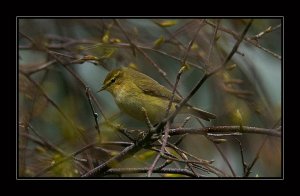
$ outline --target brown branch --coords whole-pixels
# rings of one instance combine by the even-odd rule
[[[82,175],[81,177],[94,177],[103,175],[104,173],[105,172],[111,168],[111,166],[123,160],[127,159],[130,155],[134,154],[140,150],[141,148],[142,147],[138,148],[139,147],[135,144],[132,144],[124,149],[124,150],[117,155],[111,158],[102,164],[101,164],[93,169]]]
[[[245,41],[249,43],[266,52],[270,54],[280,60],[281,60],[281,56],[265,48],[260,45],[254,40],[250,39],[252,38],[246,37],[242,39],[246,40]],[[232,38],[238,39],[238,34],[230,30],[223,27],[219,27],[219,31],[220,30],[229,34],[232,36],[234,37]],[[213,23],[207,20],[205,20],[206,23],[214,27],[215,27],[217,26]]]
[[[211,165],[211,163],[214,161],[209,161],[201,159],[181,149],[173,144],[169,143],[168,142],[168,147],[170,147],[174,149],[176,151],[183,153],[188,156],[192,158],[193,158],[199,162],[197,163],[204,167],[210,172],[222,177],[223,176],[227,176],[224,172]]]
[[[281,132],[278,131],[281,130],[281,126],[276,129],[272,129],[260,128],[254,127],[242,126],[242,131],[240,126],[214,126],[214,127],[194,128],[182,128],[170,129],[170,135],[179,135],[188,133],[193,134],[208,135],[206,134],[213,133],[211,134],[220,133],[224,133],[229,134],[236,135],[236,133],[240,133],[242,134],[246,133],[259,134],[273,136],[277,137],[281,137]]]
[[[272,28],[272,26],[269,26],[268,28],[254,36],[250,37],[249,38],[249,39],[253,39],[257,41],[265,35],[274,31],[280,28],[281,26],[281,24],[278,25]]]
[[[39,91],[43,97],[45,97],[50,104],[59,112],[62,116],[72,127],[73,128],[79,132],[85,142],[87,142],[87,141],[82,132],[75,124],[71,119],[71,118],[67,116],[53,100],[48,97],[48,96],[40,86],[39,84],[38,84],[32,79],[24,73],[20,71]]]
[[[129,43],[131,47],[133,54],[133,56],[136,56],[136,52],[135,51],[136,47],[134,43],[133,43],[129,37],[128,33],[127,33],[120,23],[118,19],[114,19],[115,22],[125,36]]]
[[[98,115],[95,111],[91,101],[90,93],[90,89],[88,86],[86,89],[86,95],[88,99],[88,102],[90,106],[94,117],[95,123],[95,127],[97,131],[99,136],[100,136],[100,130],[98,122]]]
[[[60,154],[61,155],[65,156],[67,154],[63,152],[64,151],[50,142],[48,141],[34,129],[30,123],[27,124],[27,125],[31,130],[44,144],[44,146],[45,146],[49,149],[55,152]]]
[[[112,169],[108,169],[110,170],[106,171],[104,175],[113,174],[125,174],[140,173],[144,173],[148,171],[148,168],[114,168]],[[153,173],[164,173],[179,174],[191,177],[197,177],[190,171],[186,169],[180,169],[166,168],[162,168],[162,169],[158,167],[153,169]],[[205,176],[200,176],[203,177],[207,177]]]
[[[229,161],[223,152],[218,145],[219,144],[217,144],[212,141],[217,149],[221,155],[223,159],[226,163],[230,170],[234,178],[235,176],[236,178],[236,175]]]
[[[153,65],[158,71],[162,76],[167,83],[167,84],[173,88],[174,88],[173,84],[171,82],[166,76],[167,75],[166,72],[161,69],[157,63],[150,58],[148,54],[147,54],[142,50],[138,47],[136,48],[145,58],[145,59],[149,61],[151,65]],[[176,92],[178,93],[177,90]]]
[[[165,153],[165,149],[169,135],[170,126],[170,122],[167,122],[166,126],[165,127],[163,141],[160,151],[160,152],[155,158],[155,159],[149,169],[147,173],[147,177],[150,177],[152,173],[152,172],[156,165],[160,157],[161,156]]]
[[[116,164],[126,159],[154,141],[151,137],[152,135],[151,131],[150,133],[149,131],[144,138],[134,144],[131,145],[127,147],[117,155],[111,158],[105,162],[96,167],[83,175],[81,176],[83,177],[100,176],[104,174],[104,172],[105,172],[111,168],[111,166]]]
[[[35,42],[35,41],[25,34],[20,32],[19,33],[30,41],[33,45],[35,47],[47,53],[48,54],[64,67],[64,68],[68,70],[69,73],[78,81],[81,86],[85,89],[87,88],[87,86],[74,71],[70,68],[55,55],[59,54],[57,55],[63,55],[65,54],[58,53],[54,51],[51,51],[46,48],[46,46],[41,46]],[[94,102],[95,102],[98,109],[102,115],[105,120],[106,118],[97,100],[93,94],[91,94],[91,96]],[[74,58],[70,56],[69,56],[67,57]]]
[[[254,159],[250,165],[248,165],[250,166],[246,168],[246,171],[244,177],[248,177],[250,174],[253,167],[257,161],[262,150],[262,149],[264,146],[268,138],[268,136],[265,136],[262,143],[261,144],[258,150]]]
[[[192,45],[194,42],[200,30],[203,27],[202,22],[203,24],[203,20],[202,20],[193,38],[189,43],[184,56],[182,60],[182,66],[177,75],[175,84],[172,91],[172,95],[169,102],[166,112],[165,119],[169,114],[170,108],[172,107],[172,103],[174,98],[177,87],[182,74],[186,68],[186,61],[190,50]],[[170,128],[170,122],[168,121],[164,130],[164,134],[163,141],[160,152],[161,153],[157,155],[154,161],[148,171],[147,176],[150,177],[153,169],[154,169],[162,153],[163,155],[168,140]]]
[[[247,171],[248,166],[247,165],[244,158],[244,152],[241,141],[236,138],[234,138],[239,144],[240,152],[241,156],[241,160],[243,168],[243,175],[244,177]]]
[[[217,24],[214,31],[213,36],[211,40],[211,42],[207,58],[207,64],[211,63],[210,62],[210,58],[213,50],[213,47],[216,41],[216,38],[220,22],[220,19],[218,19],[217,22]]]
[[[176,111],[167,118],[166,121],[172,119],[178,114],[181,109],[187,102],[199,89],[208,78],[219,71],[223,68],[224,68],[234,54],[237,50],[240,44],[244,37],[251,25],[253,20],[250,20],[250,21],[240,36],[238,40],[229,54],[223,64],[212,71],[208,73],[205,73],[203,77],[198,83],[192,90],[187,97],[180,102]]]
[[[39,172],[35,175],[37,177],[42,175],[56,167],[66,161],[72,158],[88,149],[92,147],[97,143],[95,142],[96,143],[92,143],[87,145],[75,152],[63,158],[59,161],[52,165],[48,167],[47,167]]]

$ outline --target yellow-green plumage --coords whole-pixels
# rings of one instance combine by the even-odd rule
[[[110,92],[114,97],[115,101],[121,110],[127,113],[136,119],[144,121],[145,119],[145,114],[142,109],[144,107],[151,122],[151,123],[155,124],[161,121],[165,116],[166,110],[170,101],[172,94],[170,90],[160,84],[150,77],[142,73],[130,68],[121,68],[111,71],[107,76],[103,83],[104,85],[101,90],[106,90]],[[181,109],[180,113],[188,113],[200,118],[207,120],[216,118],[215,115],[191,106],[187,104]],[[172,106],[170,112],[175,112],[175,105],[179,103],[182,99],[177,95],[175,95]]]

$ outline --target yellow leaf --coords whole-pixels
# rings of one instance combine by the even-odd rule
[[[132,63],[131,63],[127,66],[133,69],[138,70],[138,66],[136,64]]]
[[[191,50],[195,50],[199,48],[198,44],[194,43],[193,43],[191,47]]]
[[[138,157],[137,155],[138,159],[142,160],[146,160],[154,156],[155,154],[155,152],[153,151],[147,151],[143,153],[138,155]]]
[[[121,43],[121,40],[117,38],[111,38],[110,41],[112,43]]]
[[[236,122],[239,124],[242,124],[243,119],[239,109],[237,109],[235,115]]]
[[[184,175],[180,174],[165,174],[162,176],[167,177],[184,177]]]
[[[45,153],[46,151],[44,148],[40,146],[36,146],[35,149],[36,152],[39,153]]]
[[[109,31],[106,31],[103,36],[102,38],[102,42],[105,43],[109,43],[109,39],[110,39],[109,35]]]
[[[154,47],[158,47],[157,48],[161,46],[165,41],[164,37],[162,36],[161,36],[156,40],[154,42]]]
[[[232,64],[227,66],[226,65],[226,70],[230,70],[228,71],[232,70],[238,66],[236,64]]]
[[[173,26],[177,24],[177,21],[173,20],[167,20],[157,23],[159,26],[164,27],[169,27]]]
[[[179,71],[180,73],[186,71],[190,69],[190,65],[186,63],[182,65],[180,70]]]

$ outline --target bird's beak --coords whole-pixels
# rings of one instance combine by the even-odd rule
[[[107,85],[103,85],[100,90],[96,91],[99,92],[100,92],[106,89],[107,87]]]

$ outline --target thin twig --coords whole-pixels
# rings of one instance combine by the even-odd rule
[[[155,158],[153,162],[149,168],[148,169],[147,173],[147,177],[151,177],[152,174],[155,168],[155,167],[159,160],[161,156],[161,153],[158,153]]]
[[[113,174],[123,174],[140,173],[144,173],[148,171],[148,168],[113,168],[106,171],[104,175]],[[178,174],[185,175],[191,177],[197,177],[190,171],[186,169],[182,169],[166,168],[159,168],[159,167],[153,169],[153,173],[165,173]],[[203,177],[207,177],[205,176],[200,176]]]
[[[243,175],[244,177],[247,171],[248,166],[247,165],[244,158],[244,150],[242,146],[242,144],[240,140],[234,137],[234,138],[239,144],[240,152],[241,156],[241,160],[243,168]]]
[[[253,40],[248,37],[243,38],[245,41],[249,43],[266,52],[270,54],[280,60],[281,60],[281,56],[263,47],[256,42],[258,41]],[[220,30],[229,34],[233,36],[233,38],[238,39],[239,35],[236,33],[230,30],[223,27],[219,27],[219,31]],[[215,27],[217,26],[213,23],[207,20],[205,20],[206,23],[214,27]]]
[[[60,154],[61,155],[65,156],[67,154],[63,152],[64,151],[50,142],[48,141],[36,131],[30,123],[28,123],[28,126],[31,130],[45,145],[48,149],[50,149],[55,152]]]
[[[58,161],[54,164],[42,170],[35,175],[37,177],[42,175],[56,167],[66,161],[86,150],[92,147],[97,143],[95,142],[90,144],[89,144],[80,149],[73,153],[63,158],[59,161]]]
[[[173,144],[169,143],[168,142],[168,146],[172,148],[176,151],[178,151],[185,154],[186,155],[198,161],[198,165],[199,164],[204,167],[210,172],[216,174],[218,176],[228,176],[221,170],[220,170],[210,164],[214,161],[209,161],[201,159],[185,151]]]
[[[147,177],[150,177],[152,173],[152,172],[156,165],[160,157],[161,156],[165,153],[165,149],[169,135],[170,126],[170,122],[167,122],[166,126],[165,127],[163,141],[160,151],[160,152],[155,158],[155,159],[149,169],[147,173]]]
[[[235,176],[236,178],[236,175],[229,161],[223,152],[218,145],[213,142],[214,143],[216,148],[217,148],[223,159],[226,163],[230,170],[234,178]]]
[[[187,102],[198,90],[208,78],[222,69],[226,65],[237,50],[240,44],[244,37],[251,25],[253,20],[250,20],[250,21],[240,36],[238,40],[235,44],[233,48],[222,65],[210,72],[206,72],[203,77],[198,83],[192,90],[187,97],[180,102],[177,108],[166,120],[172,119],[173,118],[178,114],[181,109]]]
[[[247,166],[246,172],[244,176],[244,177],[248,177],[250,174],[253,167],[258,159],[263,147],[264,147],[265,144],[268,138],[268,136],[265,136],[262,143],[261,144],[258,150],[254,159],[250,165],[249,166],[248,168]]]
[[[272,26],[269,26],[268,28],[254,36],[250,37],[249,38],[249,39],[253,39],[257,41],[265,35],[274,31],[280,28],[281,26],[281,24],[278,25],[272,28]]]
[[[167,83],[167,84],[173,88],[174,87],[170,80],[165,76],[167,75],[166,72],[161,69],[157,63],[154,62],[156,61],[151,60],[153,59],[149,57],[149,55],[144,52],[144,51],[137,47],[136,49],[145,57],[145,59],[149,61],[151,65],[153,65],[162,76]],[[176,92],[178,93],[177,90]]]
[[[56,60],[53,60],[49,61],[40,65],[29,66],[25,65],[21,66],[23,65],[18,65],[20,66],[19,68],[25,72],[25,73],[30,75],[45,69],[56,62]]]
[[[32,79],[24,73],[20,71],[39,91],[47,100],[63,117],[72,127],[73,128],[79,132],[82,137],[82,138],[86,143],[87,141],[87,140],[80,129],[79,129],[71,119],[71,118],[67,116],[53,100],[48,97],[48,96],[40,86],[39,84],[38,84]]]
[[[90,106],[94,117],[95,123],[95,127],[97,131],[99,136],[100,136],[100,130],[98,122],[98,115],[95,111],[91,101],[90,93],[90,89],[88,86],[86,89],[86,95],[88,99],[88,102]]]
[[[120,23],[118,19],[114,19],[115,22],[125,36],[129,43],[131,47],[133,54],[133,56],[136,56],[136,52],[135,51],[136,47],[134,43],[133,43],[129,37],[128,33],[127,33]]]
[[[175,84],[172,91],[172,95],[169,102],[166,112],[165,116],[166,118],[169,114],[170,109],[174,98],[177,87],[182,74],[186,68],[186,61],[188,56],[189,50],[190,52],[191,47],[195,40],[199,32],[202,27],[202,24],[203,20],[202,20],[193,38],[190,42],[187,48],[184,56],[182,62],[182,66],[177,75]],[[164,130],[164,134],[163,141],[161,148],[161,153],[157,155],[154,161],[148,171],[147,176],[150,177],[153,169],[154,169],[162,153],[163,154],[164,154],[164,150],[166,146],[168,139],[170,128],[170,122],[167,122],[166,126]]]
[[[217,19],[217,23],[215,28],[214,31],[211,41],[209,50],[207,58],[207,63],[209,66],[210,60],[210,59],[213,49],[213,47],[216,41],[216,38],[220,22],[220,19]]]
[[[144,138],[134,144],[131,145],[127,147],[117,155],[113,157],[105,162],[86,173],[87,174],[82,175],[82,177],[99,176],[103,175],[103,173],[111,168],[111,166],[116,164],[128,158],[149,144],[153,142],[152,138],[151,140],[152,133],[150,132],[148,132]]]
[[[205,135],[209,133],[213,133],[211,134],[218,133],[226,133],[236,135],[235,133],[239,133],[243,134],[246,133],[259,134],[273,136],[277,137],[281,137],[281,132],[277,131],[280,130],[281,130],[281,126],[275,129],[270,129],[253,127],[245,126],[242,127],[242,131],[240,128],[240,126],[214,126],[214,127],[194,128],[180,128],[170,129],[170,135],[179,135],[188,133],[192,134],[196,134]]]

